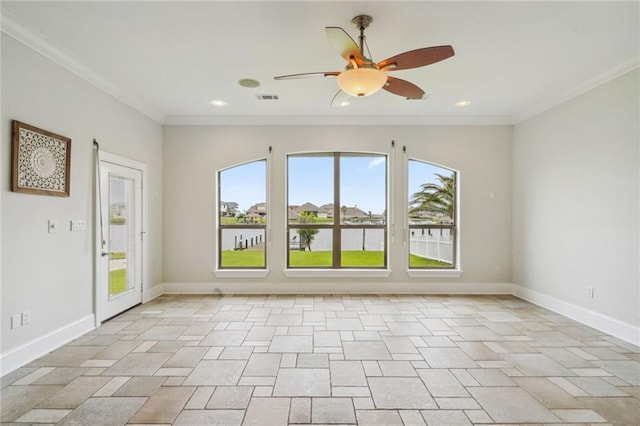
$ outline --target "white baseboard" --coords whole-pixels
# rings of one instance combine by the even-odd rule
[[[579,306],[539,292],[514,284],[513,283],[511,293],[515,296],[534,304],[570,318],[620,339],[640,347],[640,328],[608,316]]]
[[[511,294],[511,283],[453,283],[449,282],[435,283],[431,282],[409,283],[393,283],[376,281],[366,282],[359,281],[345,282],[333,282],[329,281],[315,282],[307,281],[295,283],[289,282],[237,282],[169,283],[163,283],[164,294],[301,294]]]
[[[95,327],[95,319],[93,313],[71,323],[54,330],[43,336],[34,339],[4,353],[0,354],[0,375],[2,376],[65,344],[74,339],[94,329]]]
[[[146,289],[144,295],[143,303],[146,303],[164,294],[164,291],[163,284],[158,284],[154,286]]]

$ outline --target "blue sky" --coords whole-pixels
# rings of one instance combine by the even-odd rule
[[[439,166],[424,162],[415,160],[410,160],[408,166],[408,200],[410,200],[413,194],[419,191],[423,183],[439,183],[435,174],[437,173],[446,176],[451,176],[452,171]]]
[[[348,155],[341,156],[341,182],[340,186],[341,196],[340,204],[352,207],[356,205],[365,212],[380,214],[385,210],[385,187],[386,157],[381,155]],[[300,205],[306,202],[311,202],[318,206],[333,202],[333,157],[319,156],[292,156],[288,158],[289,193],[289,204]],[[236,201],[240,210],[247,210],[252,204],[266,201],[266,161],[257,161],[222,171],[220,175],[221,201]],[[409,161],[409,196],[418,190],[423,183],[435,181],[433,173],[447,174],[451,171],[423,162]]]

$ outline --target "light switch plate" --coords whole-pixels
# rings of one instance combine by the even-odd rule
[[[14,329],[21,326],[21,314],[16,314],[11,316],[11,329]]]

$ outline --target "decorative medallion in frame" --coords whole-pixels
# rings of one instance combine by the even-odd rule
[[[12,191],[18,192],[65,197],[69,197],[71,142],[70,138],[55,134],[13,119],[12,124]]]

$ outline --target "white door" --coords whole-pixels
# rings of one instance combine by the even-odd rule
[[[103,240],[100,261],[99,299],[100,307],[100,320],[106,320],[142,302],[142,228],[142,171],[137,169],[102,160],[100,166],[101,223],[102,227],[99,238]]]

